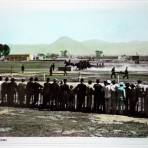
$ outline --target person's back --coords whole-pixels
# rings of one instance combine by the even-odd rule
[[[111,90],[111,105],[112,113],[116,113],[116,111],[117,107],[116,109],[117,103],[117,85],[115,81],[115,80],[112,81]]]
[[[108,85],[104,87],[105,98],[111,98],[111,87],[112,86]]]
[[[87,100],[87,104],[86,108],[87,106],[87,111],[91,111],[92,107],[92,101],[94,93],[94,89],[92,83],[91,79],[90,81],[89,79],[86,90]]]
[[[104,103],[103,102],[103,93],[102,89],[103,89],[102,85],[101,85],[99,80],[96,80],[96,84],[94,84],[93,88],[94,86],[94,111],[97,112],[99,111],[100,105],[101,107]],[[102,109],[101,110],[102,112]]]
[[[59,84],[58,84],[56,79],[54,79],[52,84],[51,85],[51,108],[53,109],[54,109],[58,108],[59,100],[60,87]],[[53,107],[54,107],[55,108],[53,108]]]
[[[77,104],[77,109],[80,111],[82,108],[82,103],[84,106],[85,101],[86,91],[86,86],[83,82],[85,81],[83,79],[79,80],[82,82],[76,86],[77,96],[77,102],[78,106]]]
[[[141,80],[136,81],[139,83],[136,85],[136,95],[137,107],[137,111],[141,111],[141,113],[144,109],[144,87]]]
[[[5,79],[5,80],[1,85],[1,96],[2,102],[0,103],[4,104],[7,103],[8,99],[7,101],[9,87],[9,83],[8,80],[9,80],[7,76]]]
[[[26,89],[26,84],[24,83],[25,81],[26,80],[22,79],[22,83],[21,81],[18,85],[18,98],[20,105],[23,105],[25,99]]]
[[[16,103],[16,95],[17,89],[17,85],[14,78],[11,78],[11,82],[8,83],[9,87],[8,88],[8,104],[10,105],[14,105],[12,104]]]
[[[26,104],[28,108],[30,104],[30,101],[34,101],[30,99],[33,99],[34,87],[33,79],[32,76],[29,80],[29,82],[27,82],[26,89]]]
[[[61,108],[65,110],[66,109],[68,109],[69,97],[68,99],[69,95],[69,90],[70,92],[69,86],[66,82],[68,81],[65,79],[64,80],[64,84],[62,84],[60,88],[61,90],[61,95],[60,100],[61,98]],[[66,104],[66,108],[65,106]]]
[[[136,97],[136,91],[135,86],[136,85],[132,84],[129,86],[131,87],[129,95],[129,104],[130,114],[133,115],[135,114],[136,108],[135,110],[136,106],[136,102],[137,104]]]
[[[105,109],[106,111],[104,112],[109,113],[111,112],[111,81],[109,80],[107,80],[106,85],[104,87],[104,91],[105,105]]]
[[[86,85],[82,83],[77,85],[78,94],[81,95],[86,95]]]
[[[38,104],[39,101],[40,101],[40,105],[41,104],[41,98],[39,97],[39,93],[40,94],[43,87],[43,86],[38,83],[38,79],[37,76],[34,80],[33,86],[33,90],[34,100],[32,104],[33,106],[37,104]],[[40,99],[40,100],[39,100],[39,99]]]
[[[123,113],[123,112],[125,108],[125,100],[126,96],[124,84],[121,82],[119,85],[118,89],[117,90],[117,97],[118,111],[119,113]]]

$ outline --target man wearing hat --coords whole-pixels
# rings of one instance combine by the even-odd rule
[[[105,109],[106,111],[105,112],[107,113],[111,113],[111,81],[109,80],[106,81],[106,86],[104,86],[105,102]]]
[[[40,92],[41,94],[41,89],[44,87],[38,83],[38,79],[39,78],[35,77],[33,86],[34,92],[33,90],[34,98],[32,105],[35,106],[37,103],[38,105],[39,97]],[[41,100],[40,99],[40,101],[41,101]]]
[[[16,93],[18,88],[14,78],[11,78],[11,80],[8,85],[9,85],[8,90],[8,105],[12,106],[13,105],[16,103],[17,103],[16,97]]]
[[[61,102],[60,100],[61,104],[61,109],[64,110],[68,109],[69,100],[68,96],[69,98],[68,94],[70,90],[69,87],[69,85],[67,83],[67,79],[64,79],[63,82],[65,83],[60,86],[61,94],[61,98],[60,96]]]
[[[34,102],[33,101],[33,96],[34,88],[33,77],[30,77],[29,81],[26,86],[26,103],[27,107],[30,107],[30,101]]]
[[[43,93],[43,107],[46,107],[48,102],[50,104],[51,93],[51,89],[50,78],[47,78],[45,84],[44,82]]]
[[[82,104],[84,108],[85,105],[85,101],[86,91],[86,85],[84,83],[84,79],[82,78],[81,77],[80,84],[77,85],[75,89],[76,89],[77,95],[77,109],[78,111],[82,111]]]
[[[59,100],[57,99],[59,99],[60,87],[58,83],[57,84],[57,80],[56,77],[53,81],[53,83],[51,85],[51,98],[50,109],[54,110],[57,109],[58,109],[58,104]]]
[[[142,81],[141,80],[137,80],[138,85],[137,83],[136,88],[136,95],[137,107],[137,111],[143,112],[144,110],[144,86],[142,85]]]
[[[104,104],[105,99],[104,101],[103,97],[104,99],[103,94],[102,88],[103,90],[102,84],[101,86],[100,81],[98,78],[96,81],[96,85],[95,83],[93,87],[94,89],[94,112],[99,112],[99,110],[102,111],[104,111],[105,107],[104,105],[105,103]]]
[[[18,85],[18,97],[19,105],[22,106],[24,105],[25,97],[26,92],[26,88],[25,79],[22,79],[20,83]]]
[[[9,79],[10,78],[6,77],[4,82],[2,83],[1,88],[1,100],[2,102],[1,103],[2,105],[6,103],[7,103],[8,99],[7,101],[8,97],[7,99],[8,95],[8,93],[9,81],[8,83]]]
[[[125,84],[122,82],[121,81],[117,90],[117,102],[118,112],[119,114],[124,112],[125,108],[125,101],[126,95],[125,88]]]

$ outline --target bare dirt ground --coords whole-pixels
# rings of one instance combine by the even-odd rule
[[[31,137],[29,136],[36,137],[57,137],[61,136],[64,137],[66,136],[71,137],[75,136],[88,137],[93,137],[97,136],[98,137],[148,137],[148,118],[137,118],[125,116],[117,115],[112,115],[84,113],[77,112],[45,111],[34,110],[25,108],[0,107],[0,137],[6,136],[19,137]]]

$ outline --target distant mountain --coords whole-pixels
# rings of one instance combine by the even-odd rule
[[[30,54],[39,53],[60,53],[61,50],[68,50],[68,53],[74,55],[91,55],[95,54],[95,51],[98,50],[102,50],[105,56],[106,55],[124,55],[122,54],[130,55],[134,55],[137,53],[140,55],[148,55],[148,41],[140,41],[122,42],[108,42],[95,39],[93,40],[82,41],[78,41],[68,37],[61,37],[54,42],[48,45],[49,44],[45,44],[27,45],[9,45],[11,49],[11,54],[22,53],[32,53]]]

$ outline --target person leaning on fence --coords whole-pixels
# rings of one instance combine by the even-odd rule
[[[106,86],[104,86],[105,102],[105,107],[106,111],[105,112],[109,114],[110,112],[111,114],[111,81],[109,80],[106,81]]]
[[[44,108],[48,107],[47,106],[48,103],[50,105],[51,91],[51,87],[50,78],[47,78],[45,84],[44,82],[43,93],[43,103],[42,107]]]
[[[148,117],[148,88],[146,88],[146,91],[144,104],[144,111],[146,116]]]
[[[111,86],[111,111],[114,115],[116,113],[117,107],[116,109],[117,105],[117,85],[115,80],[113,80]]]
[[[34,80],[34,84],[33,84],[33,96],[34,96],[34,99],[32,104],[32,106],[38,105],[38,103],[40,101],[40,104],[41,104],[41,97],[39,96],[41,92],[41,90],[44,87],[38,83],[38,78],[36,76]],[[40,99],[40,100],[39,100]]]
[[[84,83],[84,79],[82,78],[81,77],[80,84],[77,85],[75,89],[76,89],[77,95],[77,111],[82,111],[82,105],[84,108],[85,103],[86,89],[86,85]]]
[[[74,111],[75,109],[75,94],[73,85],[70,85],[69,96],[69,102],[68,100],[69,104],[69,109],[70,111]]]
[[[101,84],[100,85],[100,80],[98,79],[97,78],[96,82],[93,87],[94,89],[94,98],[93,111],[97,113],[97,112],[101,111],[102,113],[104,109],[105,108],[103,96],[103,89],[102,91],[103,88]]]
[[[125,100],[126,96],[125,89],[125,84],[122,82],[121,81],[117,89],[117,104],[118,112],[119,114],[123,114],[125,107]]]
[[[7,77],[6,76],[5,80],[1,85],[1,104],[3,105],[7,105],[8,101],[8,92],[9,82],[9,78]]]
[[[2,99],[1,90],[1,86],[3,82],[2,81],[2,77],[0,75],[0,103],[2,103]]]
[[[137,101],[136,97],[137,99],[136,95],[136,91],[135,86],[136,85],[132,84],[130,86],[131,89],[129,95],[129,114],[131,115],[135,115],[136,113],[136,106]]]
[[[69,98],[69,89],[70,91],[69,86],[67,83],[67,79],[65,79],[62,81],[65,83],[60,86],[61,92],[61,97],[60,95],[61,102],[60,100],[61,104],[61,109],[64,110],[68,109],[68,108],[69,104],[68,106],[69,102],[68,103],[69,99],[68,96]]]
[[[17,83],[16,83],[14,78],[11,78],[10,82],[8,84],[9,88],[8,86],[8,106],[11,106],[16,104],[17,102],[18,104],[17,100],[18,102],[17,98],[16,93],[17,95],[18,86],[17,88]]]
[[[131,88],[130,83],[125,83],[125,91],[126,95],[125,104],[125,113],[126,113],[130,112],[130,108],[128,107],[130,103],[130,99],[132,94],[131,93]]]
[[[51,85],[51,97],[50,108],[51,110],[55,110],[58,109],[59,95],[60,91],[60,87],[57,81],[57,79],[54,79],[52,84]]]
[[[137,112],[143,112],[144,106],[144,88],[141,80],[138,80],[137,82],[138,84],[136,86],[136,94],[137,98],[136,96],[137,105],[137,109],[136,107]]]
[[[22,106],[24,105],[25,98],[26,92],[26,88],[25,79],[22,79],[20,83],[18,85],[18,97],[19,105]]]
[[[27,107],[30,107],[31,102],[33,102],[33,94],[34,88],[33,77],[30,77],[29,81],[26,86],[26,103]]]
[[[91,112],[92,110],[92,101],[94,93],[94,89],[92,83],[92,81],[90,80],[88,80],[87,88],[86,89],[86,93],[87,99],[86,108],[87,112]]]

